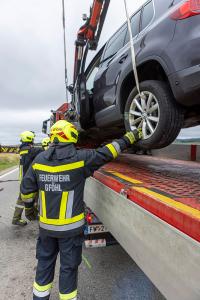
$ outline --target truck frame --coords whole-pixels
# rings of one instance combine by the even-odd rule
[[[93,178],[87,180],[85,191],[85,203],[98,217],[117,241],[126,251],[163,294],[168,299],[196,300],[200,298],[199,280],[200,276],[200,203],[199,176],[200,174],[199,163],[165,159],[159,159],[149,156],[141,156],[124,154],[116,162],[110,163],[95,173]]]

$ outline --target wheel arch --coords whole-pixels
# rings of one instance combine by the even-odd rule
[[[152,57],[150,58],[143,60],[145,61],[140,62],[137,68],[138,73],[139,81],[140,82],[147,80],[160,80],[166,82],[170,85],[168,78],[169,71],[166,65],[162,60],[160,57]],[[129,95],[136,84],[135,81],[133,70],[129,71],[123,80],[121,85],[120,92],[120,96],[119,101],[121,114],[122,113],[124,112],[125,105]]]

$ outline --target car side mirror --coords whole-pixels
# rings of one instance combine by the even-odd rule
[[[49,120],[50,119],[43,121],[42,132],[45,134],[47,134],[47,124]]]
[[[72,93],[73,95],[74,89],[74,88],[73,84],[70,84],[67,88],[71,95]]]

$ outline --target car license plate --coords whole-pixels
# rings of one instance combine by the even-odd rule
[[[87,228],[87,234],[95,234],[100,233],[107,232],[107,230],[104,225],[100,224],[96,224],[98,225],[88,225]]]

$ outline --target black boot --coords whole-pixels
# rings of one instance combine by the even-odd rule
[[[21,219],[13,219],[12,222],[13,226],[14,225],[24,226],[28,224],[27,223],[25,220]]]

